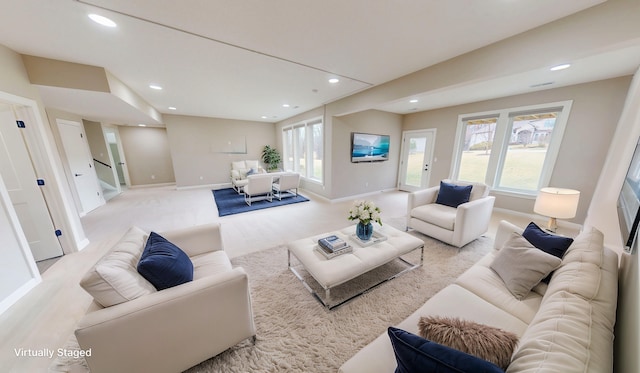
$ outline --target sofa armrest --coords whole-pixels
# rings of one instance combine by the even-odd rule
[[[75,333],[82,350],[92,349],[91,356],[87,360],[92,373],[136,371],[171,372],[181,371],[218,354],[241,341],[255,335],[247,273],[240,266],[232,270],[206,277],[114,306],[88,313],[79,323]]]
[[[411,211],[416,207],[428,204],[435,202],[439,191],[439,186],[435,186],[429,188],[409,193],[408,197],[407,212],[407,229],[410,227]]]
[[[411,209],[415,207],[432,203],[435,203],[439,190],[439,186],[436,186],[417,191],[410,193],[409,197],[410,201],[409,205]]]
[[[457,212],[456,216],[453,241],[460,247],[481,235],[485,233],[488,229],[495,199],[494,195],[478,199],[462,204],[457,207]]]
[[[513,224],[505,220],[501,220],[498,226],[494,242],[494,249],[498,250],[503,247],[505,243],[509,240],[510,237],[513,232],[520,234],[524,233],[524,229]]]
[[[185,252],[190,257],[214,251],[224,250],[221,234],[221,227],[219,223],[211,223],[160,233],[165,238],[173,243]]]

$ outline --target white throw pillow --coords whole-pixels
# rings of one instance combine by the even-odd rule
[[[233,170],[237,170],[246,168],[245,163],[245,161],[236,161],[232,162],[232,168]]]
[[[154,286],[138,273],[136,268],[148,236],[147,233],[136,227],[132,227],[114,247],[82,278],[80,285],[86,291],[99,303],[104,307],[108,307],[134,299],[157,291]]]
[[[245,163],[247,169],[251,169],[258,170],[259,168],[259,161],[257,160],[246,160]]]

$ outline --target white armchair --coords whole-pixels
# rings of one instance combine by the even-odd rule
[[[293,196],[297,196],[300,180],[300,174],[296,173],[283,173],[279,176],[277,181],[273,183],[274,196],[281,200],[284,192],[288,192]],[[294,190],[296,192],[290,192]]]
[[[189,256],[194,268],[193,281],[158,291],[136,271],[136,266],[144,247],[148,234],[134,226],[83,278],[81,284],[96,300],[86,315],[80,320],[75,333],[81,349],[93,351],[86,359],[92,373],[111,372],[180,372],[220,353],[248,338],[255,340],[256,329],[254,324],[247,273],[240,267],[233,268],[223,249],[219,224],[214,223],[165,233],[161,235],[179,247]]]
[[[273,183],[273,176],[269,174],[262,175],[251,175],[247,177],[247,184],[243,187],[245,201],[250,207],[253,200],[262,200],[266,199],[270,202],[272,201],[273,193],[272,185]]]
[[[440,186],[433,187],[408,194],[407,230],[412,229],[459,248],[474,240],[485,233],[488,229],[493,207],[496,198],[488,195],[490,189],[487,185],[480,183],[453,182],[445,179],[444,182],[462,186],[472,185],[469,201],[454,207],[436,203]]]

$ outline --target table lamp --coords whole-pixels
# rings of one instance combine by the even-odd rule
[[[549,217],[547,229],[552,232],[556,232],[557,228],[557,218],[566,219],[575,217],[579,200],[580,192],[576,190],[551,187],[547,187],[540,190],[535,202],[534,208],[534,212]]]

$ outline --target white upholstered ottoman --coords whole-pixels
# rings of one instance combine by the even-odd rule
[[[302,281],[305,286],[325,307],[332,309],[401,274],[419,267],[423,264],[423,254],[424,242],[420,239],[409,234],[389,226],[377,227],[376,231],[385,235],[387,239],[372,245],[364,247],[359,245],[351,236],[355,231],[355,225],[338,231],[326,233],[294,241],[288,244],[288,265],[291,271]],[[334,302],[331,296],[331,289],[353,279],[396,259],[399,259],[407,265],[405,269],[342,301]],[[345,254],[329,259],[317,251],[317,240],[330,235],[335,235],[347,241],[353,248],[353,252]],[[292,263],[292,255],[317,282],[325,291],[324,297],[322,297],[310,287]],[[422,250],[419,264],[412,264],[400,257],[416,249]]]

